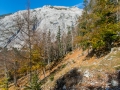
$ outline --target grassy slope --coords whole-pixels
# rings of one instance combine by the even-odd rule
[[[87,51],[78,50],[78,49],[66,55],[66,57],[62,60],[54,67],[53,68],[46,71],[46,75],[45,84],[42,85],[43,90],[50,90],[50,88],[53,88],[56,82],[56,80],[57,80],[68,72],[74,68],[79,68],[84,72],[85,70],[94,71],[95,75],[95,76],[90,79],[93,80],[98,80],[98,78],[102,78],[104,77],[103,72],[108,73],[106,72],[111,73],[115,72],[116,69],[120,69],[119,67],[120,63],[120,48],[114,48],[110,53],[103,57],[99,58],[92,57],[86,60],[85,60],[87,53]],[[20,87],[21,86],[25,84],[24,82],[26,81],[26,77],[23,77],[23,78],[19,80]],[[44,79],[43,74],[40,74],[40,79]],[[8,90],[15,90],[13,86]],[[83,83],[85,86],[85,84],[87,85],[88,83],[87,81],[87,83]],[[102,72],[99,72],[99,70],[102,70]],[[105,83],[101,83],[101,85],[103,84]]]

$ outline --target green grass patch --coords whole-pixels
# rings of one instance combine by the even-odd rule
[[[50,75],[50,80],[53,81],[54,79],[54,74]]]
[[[115,70],[120,70],[120,65],[116,66],[114,66]]]

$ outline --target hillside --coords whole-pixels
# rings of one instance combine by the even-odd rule
[[[73,37],[74,37],[76,33],[75,28],[78,23],[78,20],[82,13],[82,9],[75,7],[56,6],[52,6],[48,5],[49,6],[44,6],[41,8],[31,9],[19,11],[15,13],[5,16],[4,17],[0,19],[0,70],[2,71],[0,74],[0,88],[8,89],[8,85],[14,82],[15,87],[16,85],[20,86],[22,84],[17,83],[21,77],[28,77],[22,82],[26,83],[28,82],[28,78],[31,82],[32,77],[32,73],[37,70],[42,69],[44,73],[46,66],[53,62],[58,60],[63,57],[64,57],[64,55],[71,51],[72,51],[73,45]],[[27,75],[29,76],[25,76],[26,75]]]
[[[28,0],[28,6],[27,10],[23,10],[7,16],[3,17],[0,21],[0,71],[1,69],[0,76],[0,88],[4,90],[9,90],[7,89],[14,90],[120,90],[120,17],[120,2],[117,0],[84,0],[83,3],[84,8],[80,9],[76,7],[54,6],[48,5],[41,8],[31,9]]]
[[[78,49],[73,51],[68,54],[59,62],[53,67],[48,69],[48,66],[47,69],[46,74],[46,78],[42,78],[44,77],[43,74],[39,74],[39,78],[44,82],[42,86],[42,90],[63,90],[63,88],[66,88],[68,90],[73,90],[71,89],[80,90],[102,90],[106,88],[114,88],[111,90],[119,90],[118,87],[120,76],[117,75],[120,74],[119,69],[120,71],[120,47],[115,47],[111,49],[111,52],[106,55],[105,56],[100,58],[92,57],[87,58],[88,51],[83,51]],[[21,88],[24,88],[22,85],[24,85],[27,78],[25,77],[24,77],[20,79],[18,83]],[[14,89],[13,85],[10,89],[10,90],[14,90],[13,87]],[[19,89],[21,90],[23,89]]]

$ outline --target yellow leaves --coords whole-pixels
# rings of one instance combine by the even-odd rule
[[[1,90],[7,90],[5,88],[1,88]]]
[[[31,51],[32,57],[32,61],[34,64],[40,62],[42,59],[43,49],[40,47],[42,46],[34,45],[32,49],[32,53]]]
[[[91,42],[90,42],[93,48],[100,48],[103,44],[104,46],[104,42],[99,38],[95,38],[97,37],[93,38],[92,38]]]
[[[40,68],[40,65],[38,64],[33,66],[32,65],[32,70],[36,70],[36,69]]]
[[[83,39],[81,36],[77,36],[74,41],[74,44],[80,43]]]
[[[38,50],[33,50],[32,53],[32,59],[33,61],[39,59],[40,59],[40,54]]]
[[[22,67],[18,69],[18,73],[22,74],[26,72],[28,70],[28,66],[25,65],[23,66]]]
[[[31,51],[32,57],[32,62],[33,66],[32,64],[32,70],[35,70],[41,68],[45,66],[42,55],[43,55],[43,49],[41,45],[39,45],[35,44],[32,49],[32,53]]]

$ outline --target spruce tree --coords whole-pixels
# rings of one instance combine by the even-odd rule
[[[58,55],[57,55],[59,59],[61,56],[61,30],[59,25],[57,35],[56,37],[58,49]]]
[[[118,6],[116,5],[114,0],[90,0],[88,4],[86,0],[84,2],[84,7],[85,5],[84,9],[83,14],[80,18],[78,26],[78,33],[77,40],[80,44],[82,48],[86,48],[90,46],[92,46],[93,49],[98,49],[105,48],[109,49],[111,48],[111,44],[115,42],[119,37],[120,36],[116,33],[120,32],[120,29],[119,22],[116,22],[116,17],[118,21],[118,15],[115,14],[118,13]],[[88,8],[89,6],[89,10]],[[93,2],[95,3],[92,3]]]

